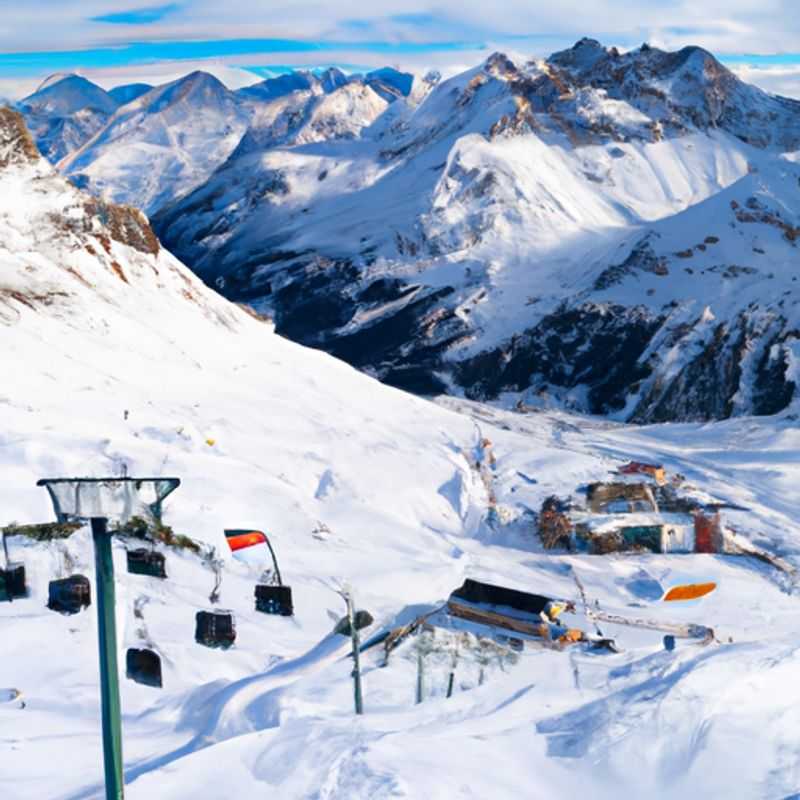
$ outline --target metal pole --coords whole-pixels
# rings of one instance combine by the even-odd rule
[[[8,600],[9,602],[13,602],[13,598],[14,592],[11,585],[11,573],[9,572],[8,577],[3,580],[0,584],[0,599]],[[6,571],[10,569],[10,565],[5,532],[0,529],[0,541],[2,541],[2,545],[4,556],[3,567]]]
[[[345,598],[346,599],[348,620],[350,625],[354,664],[352,673],[354,684],[355,714],[359,715],[363,715],[363,703],[361,682],[360,661],[360,637],[355,622],[355,618],[352,595],[348,593]]]
[[[423,702],[424,688],[424,658],[421,646],[419,646],[417,656],[417,674],[416,697],[416,704],[420,704]]]
[[[272,559],[274,567],[277,580],[278,586],[283,586],[281,574],[278,565],[277,559],[268,537],[267,538],[265,534],[265,540],[270,552]]]
[[[101,684],[101,702],[106,800],[122,800],[124,792],[119,682],[117,660],[117,645],[115,611],[115,589],[111,537],[107,531],[107,519],[98,517],[90,519],[95,553],[98,620],[99,660]]]
[[[451,668],[449,675],[446,697],[451,698],[453,693],[455,673],[457,666],[459,654],[457,640],[454,646]]]

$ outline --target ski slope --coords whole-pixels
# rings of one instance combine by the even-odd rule
[[[121,474],[178,475],[183,484],[167,502],[166,523],[224,553],[223,528],[252,526],[268,530],[296,604],[294,618],[264,616],[252,610],[259,569],[226,557],[220,605],[235,612],[239,638],[229,651],[208,650],[193,642],[195,612],[208,607],[213,575],[194,555],[167,550],[167,581],[126,574],[123,543],[115,543],[120,662],[127,647],[150,642],[162,655],[165,687],[160,691],[122,679],[126,798],[274,797],[285,799],[644,797],[782,798],[799,791],[797,602],[790,580],[753,561],[729,557],[640,555],[597,557],[542,552],[529,514],[550,494],[567,495],[632,458],[662,461],[670,472],[682,472],[697,493],[749,508],[730,516],[740,534],[799,565],[800,438],[795,413],[717,423],[635,427],[557,412],[521,414],[458,399],[421,400],[379,383],[339,361],[276,336],[270,325],[215,295],[168,253],[148,243],[146,223],[136,212],[97,207],[29,150],[12,116],[0,120],[0,367],[7,378],[0,389],[0,525],[53,519],[40,476]],[[83,529],[62,545],[9,540],[12,559],[25,561],[31,594],[0,608],[6,651],[0,662],[0,793],[15,800],[73,800],[103,796],[95,607],[68,618],[46,610],[47,580],[76,571],[94,580],[89,532]],[[558,597],[576,598],[574,571],[604,611],[712,625],[720,642],[704,647],[684,642],[666,653],[659,634],[604,626],[624,650],[618,654],[526,649],[515,664],[493,664],[478,687],[473,663],[457,668],[455,695],[446,700],[447,666],[430,662],[423,704],[415,705],[414,650],[401,647],[385,669],[376,649],[363,654],[365,716],[354,718],[347,640],[330,633],[345,607],[338,592],[348,582],[376,622],[367,635],[437,607],[466,576]],[[716,580],[716,592],[681,608],[658,603],[659,592],[679,582]],[[491,478],[499,520],[489,523],[489,488],[471,464],[480,438],[489,437],[498,462]],[[27,706],[9,700],[11,687],[22,691]],[[569,623],[589,627],[580,613]]]

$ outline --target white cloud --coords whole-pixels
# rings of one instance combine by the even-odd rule
[[[215,72],[226,84],[237,87],[252,79],[240,66],[279,64],[308,67],[331,63],[370,66],[392,65],[419,70],[434,67],[447,73],[477,64],[490,50],[499,49],[540,56],[566,47],[585,34],[625,49],[646,41],[671,49],[698,43],[719,55],[800,51],[800,18],[793,3],[782,0],[622,0],[560,0],[559,4],[532,0],[498,0],[489,8],[485,0],[376,0],[367,5],[361,0],[253,0],[247,3],[221,3],[217,0],[187,0],[157,24],[136,26],[91,22],[92,17],[160,5],[157,0],[0,0],[0,41],[0,52],[50,51],[95,48],[135,41],[148,42],[283,38],[310,43],[305,49],[246,53],[222,58],[167,61],[168,55],[158,54],[159,63],[101,66],[102,61],[89,54],[32,74],[16,67],[13,75],[0,67],[0,95],[19,97],[31,91],[48,72],[73,69],[107,87],[131,81],[164,82],[197,68]],[[745,58],[737,70],[742,77],[773,92],[798,96],[800,67],[756,67]],[[448,49],[431,43],[462,42],[461,49]],[[392,45],[387,49],[366,46],[377,41]]]
[[[129,83],[145,83],[156,86],[176,80],[195,70],[202,70],[215,76],[229,88],[233,90],[248,86],[263,80],[259,75],[242,68],[216,60],[212,61],[173,61],[113,68],[80,70],[80,74],[106,89]]]
[[[757,66],[746,64],[728,65],[742,80],[755,85],[771,93],[793,98],[800,99],[800,64],[788,66]]]
[[[0,25],[0,49],[5,52],[99,46],[103,44],[157,39],[288,38],[359,41],[376,40],[403,42],[481,37],[485,39],[545,33],[571,39],[590,34],[609,43],[634,44],[648,39],[672,47],[693,43],[724,52],[779,52],[797,48],[800,21],[795,0],[660,0],[562,0],[558,3],[532,2],[528,0],[497,0],[489,9],[485,0],[377,0],[365,5],[362,0],[338,0],[334,3],[311,0],[253,0],[247,3],[221,3],[216,0],[188,0],[180,9],[154,25],[118,25],[91,21],[92,17],[156,5],[152,0],[31,0],[23,4],[13,0],[0,0],[0,9],[9,8]]]

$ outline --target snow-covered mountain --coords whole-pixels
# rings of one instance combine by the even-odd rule
[[[412,93],[413,76],[390,69],[349,77],[334,67],[318,73],[298,72],[281,76],[232,92],[210,74],[197,72],[172,83],[145,91],[143,86],[119,87],[113,99],[124,104],[80,149],[72,148],[58,167],[82,187],[113,201],[133,203],[150,214],[200,185],[235,152],[280,143],[302,144],[328,139],[355,138],[387,109],[387,105]]]
[[[432,404],[382,384],[339,361],[276,336],[271,325],[216,295],[161,246],[140,212],[100,201],[78,190],[41,158],[18,113],[2,109],[0,120],[0,368],[5,379],[0,390],[0,525],[52,519],[40,476],[117,474],[179,475],[183,484],[168,501],[165,522],[224,554],[219,605],[236,613],[237,643],[226,651],[194,643],[195,612],[209,607],[214,575],[197,554],[165,547],[167,580],[127,573],[124,540],[114,540],[120,665],[128,647],[152,646],[161,656],[165,687],[160,690],[121,677],[126,795],[130,800],[275,796],[287,800],[378,800],[392,797],[512,800],[532,791],[548,797],[786,797],[797,791],[797,600],[790,580],[755,560],[722,556],[633,554],[605,557],[543,551],[533,536],[533,514],[545,498],[603,478],[631,458],[663,461],[671,476],[680,471],[696,495],[749,509],[735,517],[739,532],[798,564],[797,422],[779,418],[637,428],[557,413],[516,414],[453,398]],[[0,794],[20,800],[64,800],[103,794],[95,606],[68,618],[46,608],[49,580],[80,572],[94,582],[91,537],[85,528],[62,541],[6,540],[12,560],[25,562],[29,595],[0,605],[4,646],[0,667]],[[415,705],[416,639],[384,665],[380,647],[362,653],[365,716],[354,720],[349,640],[330,632],[345,607],[338,592],[347,581],[375,620],[365,638],[436,608],[467,576],[557,597],[576,598],[575,574],[580,575],[591,602],[612,613],[715,626],[717,640],[705,646],[684,640],[667,652],[659,633],[609,626],[623,653],[528,648],[477,668],[462,651],[450,699],[446,695],[452,659],[428,658],[421,704]],[[252,604],[260,570],[227,557],[221,530],[229,525],[268,529],[296,607],[292,618],[258,614]],[[718,583],[712,595],[677,608],[658,599],[667,586],[702,579]],[[670,250],[677,223],[651,242],[656,259]],[[488,437],[496,462],[483,471],[476,464]],[[678,263],[699,263],[719,241]],[[9,701],[12,688],[22,691],[27,707]],[[751,205],[735,209],[743,216],[768,213]],[[613,288],[616,280],[630,265],[601,281]],[[585,616],[568,614],[570,624],[588,625]]]
[[[800,223],[795,155],[800,147],[800,103],[765,93],[740,81],[707,52],[693,46],[672,54],[647,46],[624,54],[588,39],[545,60],[517,63],[498,53],[478,67],[392,103],[370,123],[347,129],[351,142],[299,135],[307,115],[300,91],[268,104],[232,155],[204,185],[155,216],[155,227],[168,247],[226,295],[274,315],[279,332],[327,350],[391,383],[426,393],[456,387],[475,397],[508,396],[633,419],[701,419],[778,410],[790,403],[796,383],[796,229]],[[357,118],[344,104],[335,113],[340,127]]]
[[[78,75],[57,73],[45,80],[33,94],[23,99],[19,104],[40,150],[51,162],[55,163],[71,152],[77,149],[104,125],[120,104],[118,99],[95,84]]]
[[[57,116],[67,116],[77,111],[87,108],[110,114],[116,110],[118,104],[110,94],[94,83],[76,74],[57,74],[45,80],[35,92],[22,100],[21,105],[32,112]]]
[[[120,108],[96,134],[79,149],[69,154],[58,166],[62,171],[80,185],[112,201],[133,203],[147,212],[201,184],[232,152],[245,132],[249,114],[239,97],[209,73],[195,72],[179,80],[150,90]]]
[[[328,93],[346,84],[348,79],[342,71],[336,68],[330,68],[319,73],[312,72],[307,70],[297,70],[266,79],[258,83],[239,89],[237,93],[251,99],[263,101],[270,101],[297,91],[305,91],[319,93]]]

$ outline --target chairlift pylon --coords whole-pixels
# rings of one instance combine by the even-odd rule
[[[122,477],[100,478],[56,478],[39,480],[36,485],[46,487],[59,522],[90,521],[95,557],[101,708],[105,786],[107,798],[122,798],[124,790],[122,740],[116,625],[114,567],[108,520],[125,522],[139,511],[159,521],[163,499],[181,484],[179,478],[133,478],[126,475]]]

